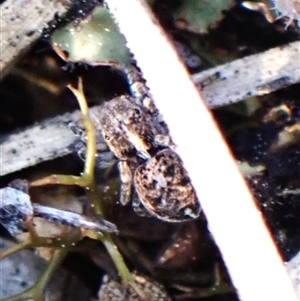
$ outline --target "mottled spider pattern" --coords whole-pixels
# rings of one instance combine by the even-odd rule
[[[178,155],[173,151],[169,149],[164,149],[158,153],[144,164],[140,165],[135,171],[134,176],[134,185],[140,200],[147,212],[163,220],[171,222],[182,221],[196,218],[199,214],[200,210],[200,206],[193,187],[188,176],[187,172],[183,166],[182,162]]]
[[[132,301],[141,301],[145,300],[158,301],[171,301],[171,299],[163,285],[155,281],[151,278],[147,276],[137,274],[136,272],[132,272],[133,279],[136,286],[144,292],[146,299],[141,297],[129,286],[125,286],[121,284],[115,280],[111,279],[106,275],[104,276],[103,283],[100,289],[99,294],[99,300],[104,301],[125,301],[123,300]]]
[[[133,207],[138,214],[150,215],[168,222],[180,222],[196,218],[200,212],[200,205],[188,175],[179,157],[175,152],[175,146],[169,134],[168,128],[154,104],[150,96],[147,88],[137,69],[132,67],[124,69],[129,81],[133,96],[121,96],[104,103],[96,115],[95,128],[101,132],[109,148],[119,160],[118,165],[121,180],[120,203],[124,205],[132,199],[132,186],[135,190],[135,196],[133,202]]]
[[[100,128],[109,147],[119,159],[127,159],[136,155],[142,158],[147,159],[151,158],[151,151],[152,151],[160,146],[172,146],[172,142],[170,137],[166,135],[166,131],[160,123],[155,121],[155,119],[141,106],[134,103],[134,98],[127,96],[121,96],[103,104],[98,115]]]

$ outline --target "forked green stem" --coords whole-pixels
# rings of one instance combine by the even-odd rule
[[[99,195],[97,186],[94,177],[94,172],[96,157],[96,138],[94,126],[90,118],[87,103],[83,91],[82,80],[79,81],[78,89],[68,86],[77,99],[84,118],[84,124],[86,131],[86,138],[87,144],[86,157],[84,169],[82,176],[62,175],[54,175],[38,180],[31,182],[31,186],[39,186],[52,184],[75,185],[85,188],[87,196],[91,203],[94,214],[100,218],[104,218],[104,214],[101,202],[99,200]],[[89,237],[102,241],[113,261],[124,284],[129,285],[145,300],[145,297],[142,291],[135,284],[132,276],[125,263],[123,258],[109,234],[97,233],[93,233],[90,231],[83,231],[83,234]],[[33,287],[23,293],[8,299],[6,301],[24,300],[32,298],[36,301],[42,300],[43,292],[54,271],[66,254],[68,249],[57,251],[51,261],[47,269],[41,277]],[[35,242],[30,244],[35,246]],[[24,248],[28,247],[24,244]]]
[[[90,118],[87,103],[83,91],[82,80],[79,81],[78,89],[68,86],[77,99],[84,118],[84,124],[86,131],[86,137],[87,145],[85,165],[83,173],[81,177],[62,175],[54,175],[31,183],[32,186],[37,186],[51,184],[76,185],[85,188],[88,198],[91,202],[94,213],[100,218],[104,218],[104,214],[101,202],[99,200],[99,195],[97,186],[94,177],[94,172],[96,157],[95,158],[96,148],[96,138],[94,126]],[[111,237],[109,234],[95,233],[94,234],[89,231],[86,231],[86,235],[92,238],[97,239],[102,241],[115,264],[121,278],[124,284],[132,286],[139,295],[143,296],[143,292],[136,286],[122,256],[118,250]]]
[[[83,93],[82,81],[79,81],[79,85],[77,90],[69,86],[70,90],[72,91],[77,98],[82,112],[84,116],[84,123],[86,131],[87,145],[86,159],[85,164],[84,171],[82,177],[86,179],[88,183],[85,187],[86,189],[87,195],[93,206],[94,213],[102,219],[104,215],[103,209],[99,200],[97,189],[98,189],[94,179],[94,172],[96,157],[95,158],[96,148],[96,139],[95,130],[92,122],[89,116],[87,103]],[[133,280],[132,276],[125,263],[123,258],[112,239],[111,235],[107,234],[98,234],[98,239],[102,241],[115,264],[121,278],[124,284],[132,286],[135,291],[142,297],[144,297],[143,293],[135,284]]]

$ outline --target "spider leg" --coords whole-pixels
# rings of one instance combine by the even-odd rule
[[[132,203],[132,207],[136,214],[142,217],[149,217],[147,218],[154,216],[149,213],[141,202],[139,197],[137,193],[134,193]]]
[[[176,146],[172,140],[172,138],[168,135],[159,134],[155,136],[154,141],[156,145],[161,146],[167,147],[172,149]]]
[[[293,22],[293,17],[289,16],[286,16],[290,19],[285,23],[285,25],[284,29],[287,30],[287,29]]]
[[[85,141],[86,139],[86,135],[85,130],[83,125],[75,122],[67,122],[67,125],[69,128],[74,134],[80,138],[80,140]]]
[[[146,84],[146,82],[143,77],[141,72],[135,64],[133,63],[132,65],[124,67],[124,71],[127,77],[129,84],[131,93],[133,96],[137,104],[143,107],[153,116],[157,116],[159,113],[152,100],[149,89]]]
[[[118,167],[120,174],[121,185],[120,192],[120,203],[123,205],[125,205],[130,202],[132,183],[133,181],[131,169],[129,165],[129,162],[124,160],[118,162]]]
[[[116,162],[116,160],[114,154],[110,151],[98,151],[96,155],[96,165],[95,163],[96,168],[101,169],[106,169],[112,167]]]

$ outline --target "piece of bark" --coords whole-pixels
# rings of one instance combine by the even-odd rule
[[[55,0],[54,1],[48,0],[36,0],[32,1],[26,0],[7,0],[0,6],[1,14],[1,27],[0,31],[1,39],[1,51],[0,70],[1,78],[8,72],[13,63],[20,55],[24,54],[29,47],[40,35],[43,29],[49,21],[51,21],[56,13],[63,14],[67,11],[67,5],[72,1],[68,0],[67,1]]]

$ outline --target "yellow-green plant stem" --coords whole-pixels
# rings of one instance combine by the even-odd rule
[[[124,283],[129,284],[132,280],[131,274],[127,268],[123,258],[120,253],[112,239],[110,235],[105,234],[102,239],[101,239],[111,257],[115,264]]]
[[[54,273],[63,260],[67,254],[68,252],[68,248],[64,248],[66,249],[57,249],[50,261],[49,264],[46,269],[42,274],[37,281],[35,285],[23,292],[19,294],[8,298],[0,300],[2,301],[19,301],[26,300],[43,301],[44,299],[43,295],[46,288]]]
[[[52,175],[44,178],[33,181],[30,184],[30,186],[34,187],[35,186],[54,185],[54,184],[67,185],[76,185],[81,187],[85,187],[87,183],[87,181],[83,177],[68,175]]]
[[[93,181],[94,177],[94,169],[96,160],[95,156],[96,152],[96,139],[95,130],[92,122],[89,116],[89,111],[86,100],[84,95],[83,90],[82,80],[80,78],[79,83],[78,90],[70,86],[67,87],[73,92],[77,99],[82,113],[84,118],[84,125],[86,130],[87,136],[87,147],[86,160],[84,168],[83,177],[87,177],[86,178],[91,180],[91,182]]]
[[[135,291],[143,300],[147,300],[147,299],[144,292],[137,286],[133,280],[133,278],[125,263],[123,258],[114,242],[113,241],[110,235],[106,234],[104,234],[102,239],[101,239],[112,259],[113,260],[116,267],[122,280],[125,285],[130,285]]]
[[[51,184],[76,185],[83,187],[86,190],[87,196],[91,203],[94,214],[100,218],[104,218],[104,214],[101,202],[99,200],[99,195],[97,186],[94,177],[94,172],[96,157],[95,158],[96,150],[96,138],[94,126],[90,118],[87,103],[83,91],[82,80],[79,81],[78,89],[68,86],[71,91],[73,92],[77,99],[84,118],[83,120],[86,131],[86,138],[87,144],[86,157],[84,169],[82,176],[54,175],[32,182],[30,186],[37,186]],[[118,250],[110,235],[101,233],[93,233],[90,231],[83,231],[83,234],[91,238],[98,239],[103,243],[115,264],[119,274],[124,284],[132,286],[135,291],[144,299],[144,294],[135,284],[130,272],[127,267],[122,256]]]
[[[96,139],[95,130],[93,125],[89,116],[87,103],[85,98],[83,92],[82,82],[80,80],[78,90],[74,89],[73,87],[69,87],[74,94],[78,100],[81,110],[84,116],[84,123],[86,131],[87,146],[86,159],[84,170],[82,177],[86,179],[88,183],[85,187],[88,197],[92,204],[95,214],[102,218],[104,217],[104,212],[98,197],[99,193],[97,191],[98,189],[94,179],[95,156],[96,150]],[[130,272],[127,267],[122,256],[118,250],[110,235],[108,234],[100,234],[96,236],[103,243],[111,257],[114,262],[117,269],[124,284],[131,285],[136,292],[142,297],[144,297],[142,292],[135,284],[132,277]]]
[[[63,243],[66,246],[72,246],[81,238],[77,237],[76,237],[70,241],[70,239],[67,243],[64,239],[57,240],[59,239],[54,238],[42,237],[38,237],[33,240],[29,240],[15,245],[15,246],[11,247],[4,251],[0,253],[0,260],[2,260],[9,256],[10,256],[20,251],[31,248],[44,247],[62,248],[61,247]]]
[[[33,246],[31,241],[25,241],[7,249],[7,250],[1,252],[0,256],[0,260],[2,260],[7,257],[16,253],[24,249],[27,249]]]
[[[89,113],[87,103],[83,93],[83,89],[82,80],[79,80],[79,84],[78,89],[73,88],[72,86],[68,86],[77,99],[84,118],[84,125],[86,130],[87,136],[87,147],[86,158],[85,162],[84,169],[82,176],[62,175],[52,175],[48,177],[38,180],[31,182],[31,186],[39,186],[52,184],[71,185],[76,185],[85,188],[90,188],[95,186],[94,179],[94,173],[96,146],[96,139],[95,130],[93,125],[89,117]]]
[[[62,240],[62,239],[59,240],[56,238],[40,237],[36,232],[32,219],[30,219],[23,223],[27,228],[29,232],[29,240],[24,242],[22,242],[14,246],[9,248],[1,253],[0,256],[0,260],[4,259],[5,258],[22,250],[34,247],[51,247],[60,248],[62,245],[62,241],[64,240],[63,244],[67,246],[72,246],[78,241],[82,238],[81,237],[80,231],[77,231],[79,235],[72,235],[70,238],[70,233],[68,233],[68,237]]]
[[[194,299],[199,298],[204,299],[218,295],[231,293],[235,293],[236,291],[232,285],[223,283],[225,284],[223,284],[215,285],[211,287],[198,289],[191,292],[183,293],[181,296],[182,299],[190,299],[190,298]],[[184,291],[186,288],[177,285],[176,288],[180,289],[180,290]]]
[[[176,285],[177,288],[183,291],[187,291],[187,293],[181,295],[182,298],[202,298],[208,298],[217,295],[231,293],[235,293],[236,291],[234,287],[230,284],[224,281],[221,276],[220,268],[218,264],[216,264],[215,269],[215,280],[213,285],[209,287],[196,288],[192,290],[189,287],[188,289],[179,285]]]
[[[116,243],[118,247],[127,258],[130,258],[140,266],[144,269],[148,271],[153,276],[154,273],[153,268],[153,264],[151,260],[147,257],[144,251],[138,243],[133,239],[127,238],[125,244],[123,240],[117,240]],[[137,258],[136,254],[140,254]]]
[[[56,250],[47,268],[38,280],[36,285],[33,286],[32,290],[38,294],[40,293],[38,292],[43,292],[49,282],[55,271],[59,266],[66,256],[69,250],[69,248],[63,248],[61,249]]]

